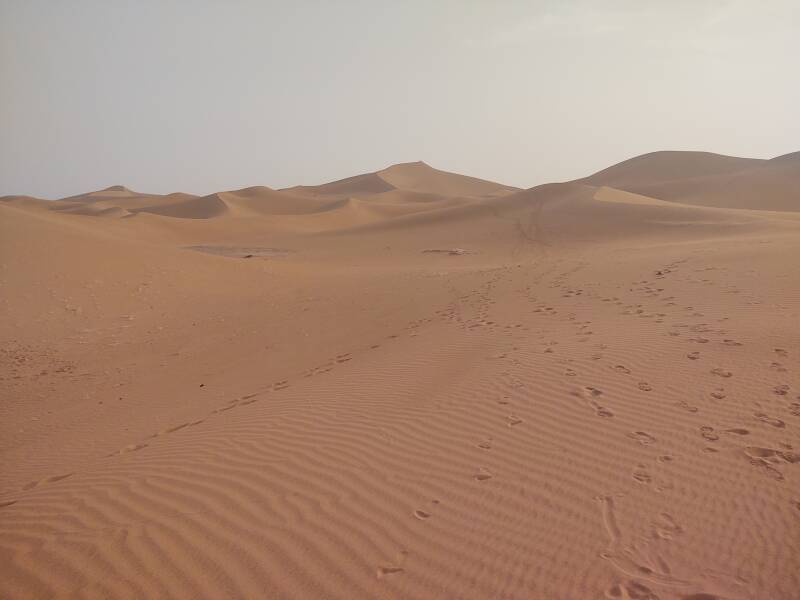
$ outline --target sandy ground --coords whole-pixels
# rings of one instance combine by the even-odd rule
[[[520,190],[411,163],[329,184],[278,190],[254,188],[199,197],[141,195],[121,187],[54,202],[14,196],[0,203],[0,285],[2,356],[0,419],[0,596],[4,598],[177,598],[774,599],[795,599],[800,588],[800,358],[800,157],[755,161],[695,153],[656,153],[624,163],[581,181]]]

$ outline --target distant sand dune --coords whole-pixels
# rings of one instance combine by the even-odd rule
[[[356,196],[378,194],[395,190],[400,190],[445,196],[494,196],[515,191],[515,188],[471,177],[445,172],[433,168],[423,162],[398,164],[377,172],[357,176],[318,186],[297,186],[283,191],[304,195]]]
[[[795,153],[767,160],[736,158],[707,153],[687,152],[658,152],[637,157],[611,167],[579,181],[587,184],[608,186],[674,202],[728,208],[740,208],[783,211],[800,211],[800,157]]]

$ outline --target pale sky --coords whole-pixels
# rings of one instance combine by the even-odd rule
[[[56,198],[119,184],[141,191],[205,193],[254,185],[277,187],[319,183],[420,159],[436,167],[523,187],[580,177],[630,157],[659,149],[704,150],[733,155],[766,158],[800,149],[800,4],[797,0],[529,1],[235,1],[0,0],[0,193]]]

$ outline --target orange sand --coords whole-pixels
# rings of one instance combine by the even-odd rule
[[[204,196],[138,194],[120,186],[55,202],[11,196],[0,202],[0,286],[2,350],[0,509],[0,598],[121,598],[752,599],[791,600],[800,585],[800,154],[760,161],[697,153],[657,153],[633,159],[579,181],[520,190],[411,163],[325,185],[276,190],[259,187]]]

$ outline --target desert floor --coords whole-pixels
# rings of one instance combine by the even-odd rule
[[[0,288],[2,359],[0,418],[0,595],[4,598],[182,598],[769,599],[797,599],[800,576],[800,204],[782,182],[785,161],[756,166],[725,163],[681,182],[657,164],[622,166],[625,182],[588,180],[521,190],[445,173],[416,162],[322,186],[277,190],[253,188],[203,197],[141,195],[119,187],[53,203],[19,196],[0,202]],[[746,204],[764,187],[768,211]]]

